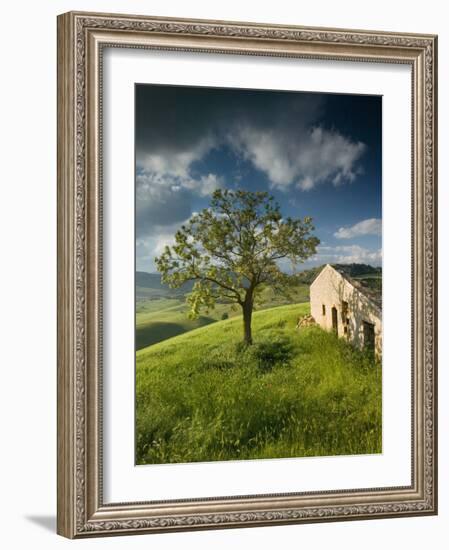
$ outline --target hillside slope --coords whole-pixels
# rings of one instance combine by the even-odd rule
[[[136,455],[138,464],[202,461],[376,453],[381,452],[381,367],[371,358],[317,327],[295,330],[297,317],[308,312],[308,304],[293,304],[254,313],[254,345],[246,349],[241,349],[242,320],[238,317],[200,328],[139,351],[136,355],[136,400],[137,438]]]
[[[237,316],[241,314],[241,308],[237,306],[233,307],[228,304],[217,303],[215,308],[202,314],[196,319],[190,319],[188,315],[188,307],[185,301],[185,296],[175,296],[169,296],[137,301],[136,306],[136,349],[139,350],[148,346],[189,331],[221,320]],[[257,308],[266,309],[277,305],[286,304],[290,299],[277,294],[271,289],[266,288],[263,292],[263,302]],[[309,300],[309,294],[307,285],[299,285],[294,291],[291,301],[300,302],[305,302]]]

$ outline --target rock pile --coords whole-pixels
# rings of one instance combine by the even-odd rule
[[[303,327],[307,327],[315,324],[315,320],[313,316],[311,315],[304,315],[306,316],[298,317],[296,328],[298,330]]]

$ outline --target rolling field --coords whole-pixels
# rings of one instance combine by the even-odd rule
[[[148,346],[189,331],[222,320],[224,314],[230,318],[235,317],[241,314],[241,308],[234,309],[229,305],[218,303],[214,309],[194,320],[188,318],[188,308],[186,304],[184,295],[174,296],[168,295],[155,297],[154,293],[161,292],[157,289],[147,289],[154,299],[146,299],[139,289],[141,299],[136,302],[136,349],[139,350]],[[264,301],[261,308],[265,309],[285,303],[289,300],[276,294],[270,289],[266,289],[263,294]],[[293,296],[293,301],[306,303],[309,299],[309,290],[307,285],[299,285]]]
[[[207,315],[202,315],[195,319],[189,319],[188,314],[188,309],[184,300],[163,298],[161,299],[142,302],[137,306],[136,317],[136,349],[139,350],[148,346],[195,329],[218,321],[225,312],[231,317],[237,315],[238,311],[232,311],[229,305],[217,304],[216,308]]]
[[[255,311],[253,318],[254,345],[247,348],[241,347],[242,321],[240,316],[210,324],[140,350],[136,355],[136,463],[141,464],[313,456],[381,453],[381,367],[372,357],[354,349],[344,341],[314,326],[297,331],[295,327],[298,316],[309,312],[308,302]],[[166,315],[178,315],[178,305],[166,303]],[[141,311],[143,324],[152,322],[151,311]],[[157,319],[161,320],[161,311],[157,311]]]

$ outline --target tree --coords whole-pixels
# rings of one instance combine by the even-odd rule
[[[218,189],[213,193],[209,207],[194,215],[175,233],[175,245],[165,247],[164,251],[156,260],[157,269],[162,275],[162,282],[173,288],[178,288],[188,281],[194,281],[192,292],[187,297],[192,317],[196,317],[202,308],[213,309],[217,301],[242,307],[245,345],[252,344],[251,322],[254,305],[264,287],[271,287],[280,292],[285,292],[288,287],[297,281],[296,276],[282,272],[279,262],[287,258],[294,265],[305,260],[315,253],[320,240],[311,234],[314,229],[310,216],[300,219],[282,218],[279,206],[268,193]]]

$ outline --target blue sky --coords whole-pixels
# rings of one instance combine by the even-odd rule
[[[174,233],[192,214],[208,206],[211,193],[219,187],[269,191],[280,205],[283,215],[295,217],[311,216],[321,243],[315,256],[297,267],[297,271],[325,263],[344,263],[361,262],[381,266],[381,96],[372,96],[148,85],[137,84],[136,93],[136,270],[155,272],[154,259],[173,238]]]

